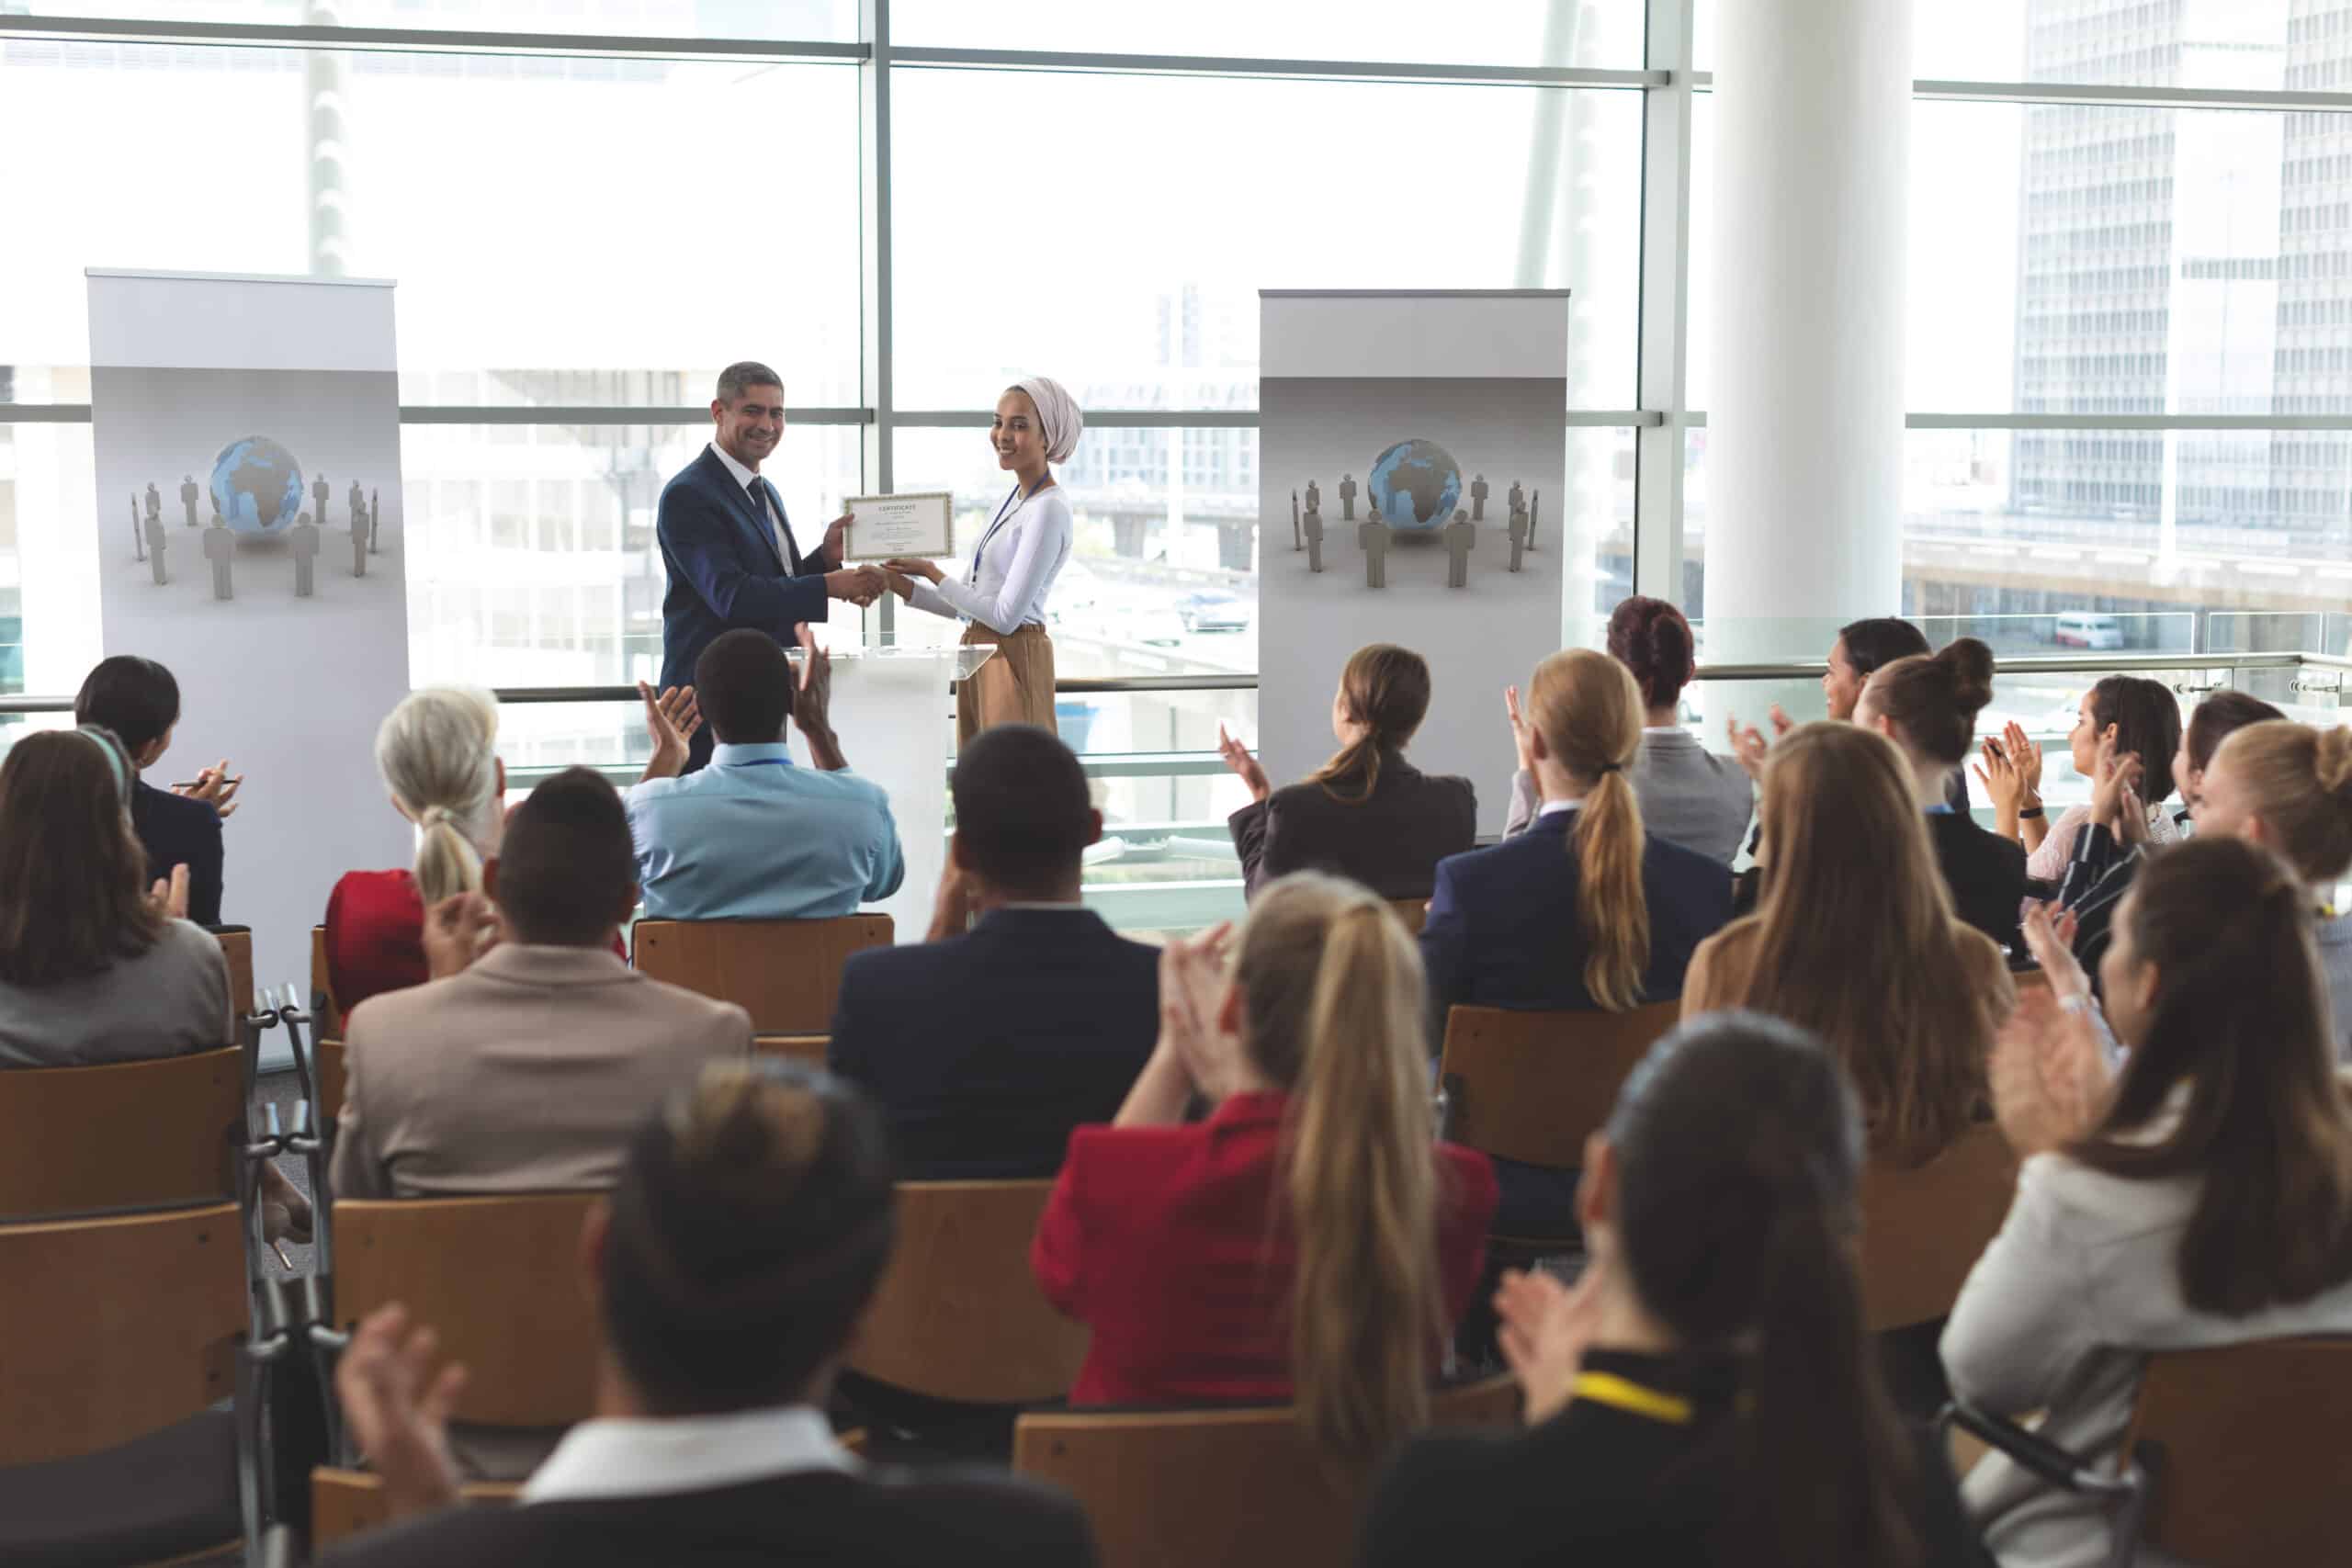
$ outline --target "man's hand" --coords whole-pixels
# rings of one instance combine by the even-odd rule
[[[458,974],[497,944],[499,923],[495,908],[488,897],[479,892],[461,892],[435,903],[427,912],[422,936],[430,978],[436,980]]]
[[[951,856],[944,867],[935,893],[932,919],[925,941],[938,942],[964,934],[970,926],[971,898],[968,879]]]
[[[828,524],[820,551],[835,563],[842,563],[845,532],[851,521],[851,514],[846,511]]]
[[[148,905],[161,917],[170,919],[185,919],[187,916],[190,879],[190,869],[185,863],[174,865],[170,878],[155,880],[148,895]]]
[[[828,596],[853,604],[862,607],[871,604],[885,590],[886,581],[880,572],[870,567],[862,566],[830,572],[823,578]]]
[[[171,793],[213,805],[219,817],[224,820],[237,810],[234,797],[243,780],[243,775],[229,776],[228,759],[222,759],[217,765],[201,770],[194,782],[183,786],[175,786]]]
[[[812,762],[821,771],[842,771],[847,765],[830,724],[831,665],[829,653],[815,646],[804,625],[802,645],[804,652],[799,685],[793,705],[793,721],[809,746]]]
[[[355,1441],[381,1482],[393,1519],[404,1518],[453,1504],[459,1495],[458,1474],[447,1440],[447,1425],[468,1376],[464,1368],[453,1363],[432,1374],[438,1337],[429,1326],[410,1331],[406,1308],[396,1303],[383,1306],[361,1322],[339,1359],[334,1377],[337,1398]]]
[[[692,686],[666,689],[657,695],[648,682],[639,680],[637,688],[645,705],[647,731],[653,749],[639,782],[678,775],[689,756],[688,740],[700,728],[701,719]]]

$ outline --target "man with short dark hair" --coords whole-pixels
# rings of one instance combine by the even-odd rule
[[[821,651],[809,656],[806,686],[798,686],[785,651],[764,632],[740,627],[721,635],[704,651],[694,671],[695,704],[717,739],[708,768],[684,776],[662,776],[659,761],[628,794],[628,809],[647,918],[672,919],[833,919],[898,892],[904,875],[903,854],[884,790],[850,773],[828,721],[831,666]],[[789,719],[808,740],[813,767],[796,766],[785,729]],[[657,750],[674,764],[684,749],[664,736]],[[649,723],[662,724],[659,709],[649,707]]]
[[[842,568],[841,543],[846,513],[829,526],[818,551],[802,555],[775,488],[759,470],[781,441],[785,420],[782,378],[766,366],[745,360],[722,370],[711,407],[714,436],[703,454],[669,481],[658,500],[656,530],[669,584],[663,600],[663,688],[687,684],[705,649],[729,628],[760,629],[785,646],[804,641],[804,626],[828,619],[829,600],[868,604],[887,585],[878,570]],[[697,771],[708,761],[711,740],[699,732],[691,739],[686,772]]]
[[[428,1197],[607,1187],[618,1171],[628,1136],[650,1104],[690,1082],[707,1062],[743,1058],[752,1047],[751,1021],[741,1008],[647,978],[615,955],[614,934],[638,901],[627,814],[613,785],[590,769],[573,766],[542,782],[510,813],[497,858],[485,868],[485,894],[460,894],[428,909],[424,940],[433,979],[424,986],[381,994],[355,1007],[346,1023],[346,1083],[331,1175],[337,1198]],[[483,925],[494,926],[494,944],[477,957]]]
[[[175,866],[186,865],[189,871],[187,919],[209,927],[220,924],[223,884],[222,822],[237,809],[233,800],[243,778],[230,778],[226,761],[200,770],[194,783],[167,791],[134,780],[130,807],[134,828],[148,855],[150,880],[170,880]],[[180,692],[171,671],[153,660],[122,654],[101,660],[88,674],[74,702],[76,724],[107,728],[121,740],[135,769],[145,770],[168,750],[180,713]]]
[[[846,964],[828,1055],[832,1070],[860,1085],[881,1107],[910,1179],[1042,1178],[1057,1170],[1072,1127],[1111,1119],[1148,1057],[1159,1032],[1158,950],[1122,939],[1080,902],[1082,851],[1101,837],[1101,821],[1078,760],[1055,736],[1038,728],[1008,724],[985,730],[962,749],[951,782],[956,826],[928,944],[865,951]]]

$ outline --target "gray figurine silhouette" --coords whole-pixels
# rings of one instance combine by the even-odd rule
[[[348,491],[347,505],[353,518],[365,520],[368,516],[365,492],[355,478]]]
[[[355,513],[349,520],[349,533],[353,549],[353,576],[364,577],[366,573],[369,532],[368,520],[364,514]]]
[[[151,481],[145,488],[145,513],[148,517],[160,517],[162,511],[161,495],[156,486]]]
[[[1351,474],[1344,474],[1337,491],[1341,502],[1343,522],[1354,522],[1354,503],[1358,490],[1357,484]]]
[[[371,489],[369,495],[368,516],[368,548],[371,553],[377,553],[379,549],[378,529],[380,518],[379,504],[379,491]]]
[[[1540,516],[1541,489],[1532,492],[1529,507],[1528,548],[1532,551],[1537,548],[1536,529]]]
[[[137,494],[135,491],[130,500],[130,508],[134,538],[135,559],[141,562],[145,561],[144,533],[141,523]]]
[[[202,541],[203,553],[211,564],[214,597],[220,602],[232,599],[231,569],[236,547],[234,536],[219,514],[215,513],[209,527],[203,531]]]
[[[1472,519],[1474,523],[1483,522],[1485,506],[1491,490],[1482,473],[1475,477],[1470,488],[1472,502]]]
[[[198,525],[197,509],[199,488],[193,479],[192,475],[186,475],[179,492],[184,507],[186,526],[193,528]]]
[[[146,559],[151,568],[153,581],[159,586],[168,581],[165,562],[166,534],[160,514],[151,514],[144,519],[143,529],[147,548]]]
[[[1389,541],[1389,529],[1374,515],[1358,525],[1359,542],[1365,554],[1367,587],[1371,589],[1385,589],[1385,557]]]
[[[1463,588],[1467,586],[1469,552],[1475,547],[1476,527],[1471,523],[1467,511],[1457,510],[1453,520],[1443,530],[1445,543],[1449,552],[1449,587]]]
[[[1304,548],[1304,541],[1301,530],[1301,522],[1298,492],[1295,488],[1292,494],[1292,517],[1294,532],[1294,550]]]
[[[1306,507],[1308,513],[1320,513],[1320,493],[1318,484],[1311,479],[1306,486]]]
[[[1530,530],[1528,513],[1514,511],[1509,520],[1509,535],[1510,548],[1509,570],[1515,573],[1521,570],[1522,552],[1526,546]]]
[[[1510,511],[1522,510],[1526,504],[1526,497],[1521,484],[1514,479],[1508,493],[1507,506]]]
[[[288,532],[289,544],[295,563],[295,593],[297,597],[311,597],[314,593],[314,559],[321,549],[321,531],[308,513],[302,513]]]
[[[1305,525],[1310,572],[1319,573],[1323,570],[1322,551],[1324,537],[1324,525],[1320,513],[1311,507],[1305,514]]]
[[[332,493],[328,479],[323,474],[317,475],[311,489],[314,503],[316,519],[321,526],[326,526],[328,522],[328,503]]]

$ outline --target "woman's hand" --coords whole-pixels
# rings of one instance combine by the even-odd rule
[[[363,1319],[339,1359],[334,1376],[335,1391],[354,1440],[382,1483],[392,1517],[404,1518],[456,1502],[459,1492],[458,1474],[448,1442],[447,1426],[467,1379],[466,1369],[454,1363],[431,1372],[438,1351],[437,1336],[427,1326],[410,1331],[406,1308],[391,1303]]]
[[[2073,910],[2053,911],[2049,901],[2031,901],[2020,927],[2026,946],[2048,980],[2051,993],[2061,1000],[2075,997],[2087,1001],[2092,992],[2089,978],[2075,956],[2072,946],[2079,923]]]
[[[1493,1303],[1500,1322],[1498,1342],[1508,1365],[1520,1382],[1524,1397],[1526,1424],[1532,1427],[1550,1418],[1569,1403],[1572,1386],[1599,1327],[1600,1278],[1607,1265],[1597,1258],[1571,1289],[1547,1272],[1506,1270]]]
[[[1760,732],[1754,726],[1743,727],[1736,715],[1726,717],[1726,733],[1733,756],[1753,781],[1760,784],[1762,773],[1770,746]]]
[[[2117,810],[2116,834],[2127,845],[2145,845],[2152,840],[2148,809],[2134,783],[2124,786]]]
[[[944,574],[941,568],[933,561],[917,558],[893,558],[882,563],[882,570],[887,573],[894,573],[909,579],[919,577],[934,585],[942,581]]]
[[[1506,716],[1512,735],[1517,768],[1532,777],[1534,772],[1533,739],[1532,727],[1526,720],[1521,705],[1520,691],[1516,685],[1508,685],[1505,692]]]
[[[1172,941],[1163,949],[1160,969],[1163,1043],[1175,1054],[1193,1087],[1210,1100],[1221,1100],[1240,1089],[1248,1076],[1239,1033],[1225,1026],[1226,998],[1232,983],[1225,962],[1233,927],[1227,921],[1193,938]]]
[[[1227,768],[1239,777],[1250,792],[1253,802],[1262,803],[1270,797],[1272,787],[1261,763],[1243,742],[1230,735],[1220,722],[1218,750]]]
[[[154,880],[147,897],[150,908],[160,917],[168,919],[184,919],[187,918],[190,880],[189,867],[185,863],[175,864],[169,878]]]
[[[223,759],[216,765],[200,770],[196,780],[187,786],[175,786],[171,792],[187,798],[204,801],[214,806],[217,815],[225,821],[237,808],[234,797],[243,780],[243,775],[229,776],[229,760]]]
[[[2005,725],[2003,739],[2005,749],[2018,771],[2023,784],[2024,797],[2022,804],[2028,806],[2040,804],[2040,786],[2042,778],[2043,758],[2041,748],[2030,739],[2021,725],[2013,720]]]
[[[2111,730],[2098,739],[2093,772],[2093,789],[2090,806],[2090,820],[2120,836],[2123,797],[2133,791],[2141,775],[2142,764],[2137,753],[2119,753],[2117,738]]]
[[[1996,1114],[2005,1137],[2019,1158],[2061,1148],[2086,1135],[2096,1123],[2108,1091],[2108,1077],[2086,1004],[2064,1006],[2055,992],[2029,989],[1997,1033],[1988,1071]]]
[[[494,904],[480,892],[460,892],[435,903],[426,912],[421,938],[430,979],[441,979],[460,973],[497,945],[501,923]]]

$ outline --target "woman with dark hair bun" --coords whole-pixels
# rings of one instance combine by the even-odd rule
[[[1939,863],[1959,918],[2014,954],[2021,948],[2018,916],[2025,890],[2026,855],[2020,845],[1988,831],[1950,804],[1949,784],[1973,745],[1977,714],[1991,701],[1995,662],[1987,644],[1963,637],[1932,656],[1913,656],[1882,666],[1868,678],[1854,711],[1853,721],[1892,739],[1910,768]]]
[[[1679,608],[1663,600],[1634,595],[1618,604],[1609,622],[1606,651],[1632,672],[1643,696],[1644,713],[1641,748],[1626,772],[1650,834],[1727,864],[1736,857],[1753,815],[1753,784],[1740,764],[1708,752],[1679,721],[1680,694],[1696,673],[1694,634]],[[1503,836],[1514,837],[1533,819],[1539,804],[1532,773],[1522,766],[1514,778],[1512,800]]]
[[[1276,790],[1248,747],[1220,728],[1220,754],[1250,791],[1252,801],[1227,820],[1250,897],[1265,883],[1295,871],[1318,870],[1351,877],[1387,899],[1426,898],[1431,892],[1438,860],[1470,850],[1476,840],[1476,789],[1466,777],[1424,774],[1407,761],[1403,752],[1428,711],[1432,688],[1429,665],[1419,654],[1394,644],[1371,644],[1355,651],[1344,668],[1330,709],[1332,732],[1340,748],[1322,768],[1304,781]]]
[[[1489,1568],[1567,1562],[1745,1565],[1748,1568],[1951,1568],[1978,1562],[1944,1462],[1932,1443],[1899,1425],[1865,1334],[1854,1255],[1864,1136],[1852,1094],[1831,1055],[1805,1031],[1756,1014],[1731,1012],[1685,1026],[1658,1044],[1627,1082],[1606,1128],[1587,1142],[1579,1203],[1590,1262],[1573,1289],[1545,1274],[1507,1275],[1498,1300],[1504,1350],[1526,1393],[1526,1433],[1435,1436],[1409,1446],[1376,1489],[1358,1559],[1367,1568],[1461,1562]]]

